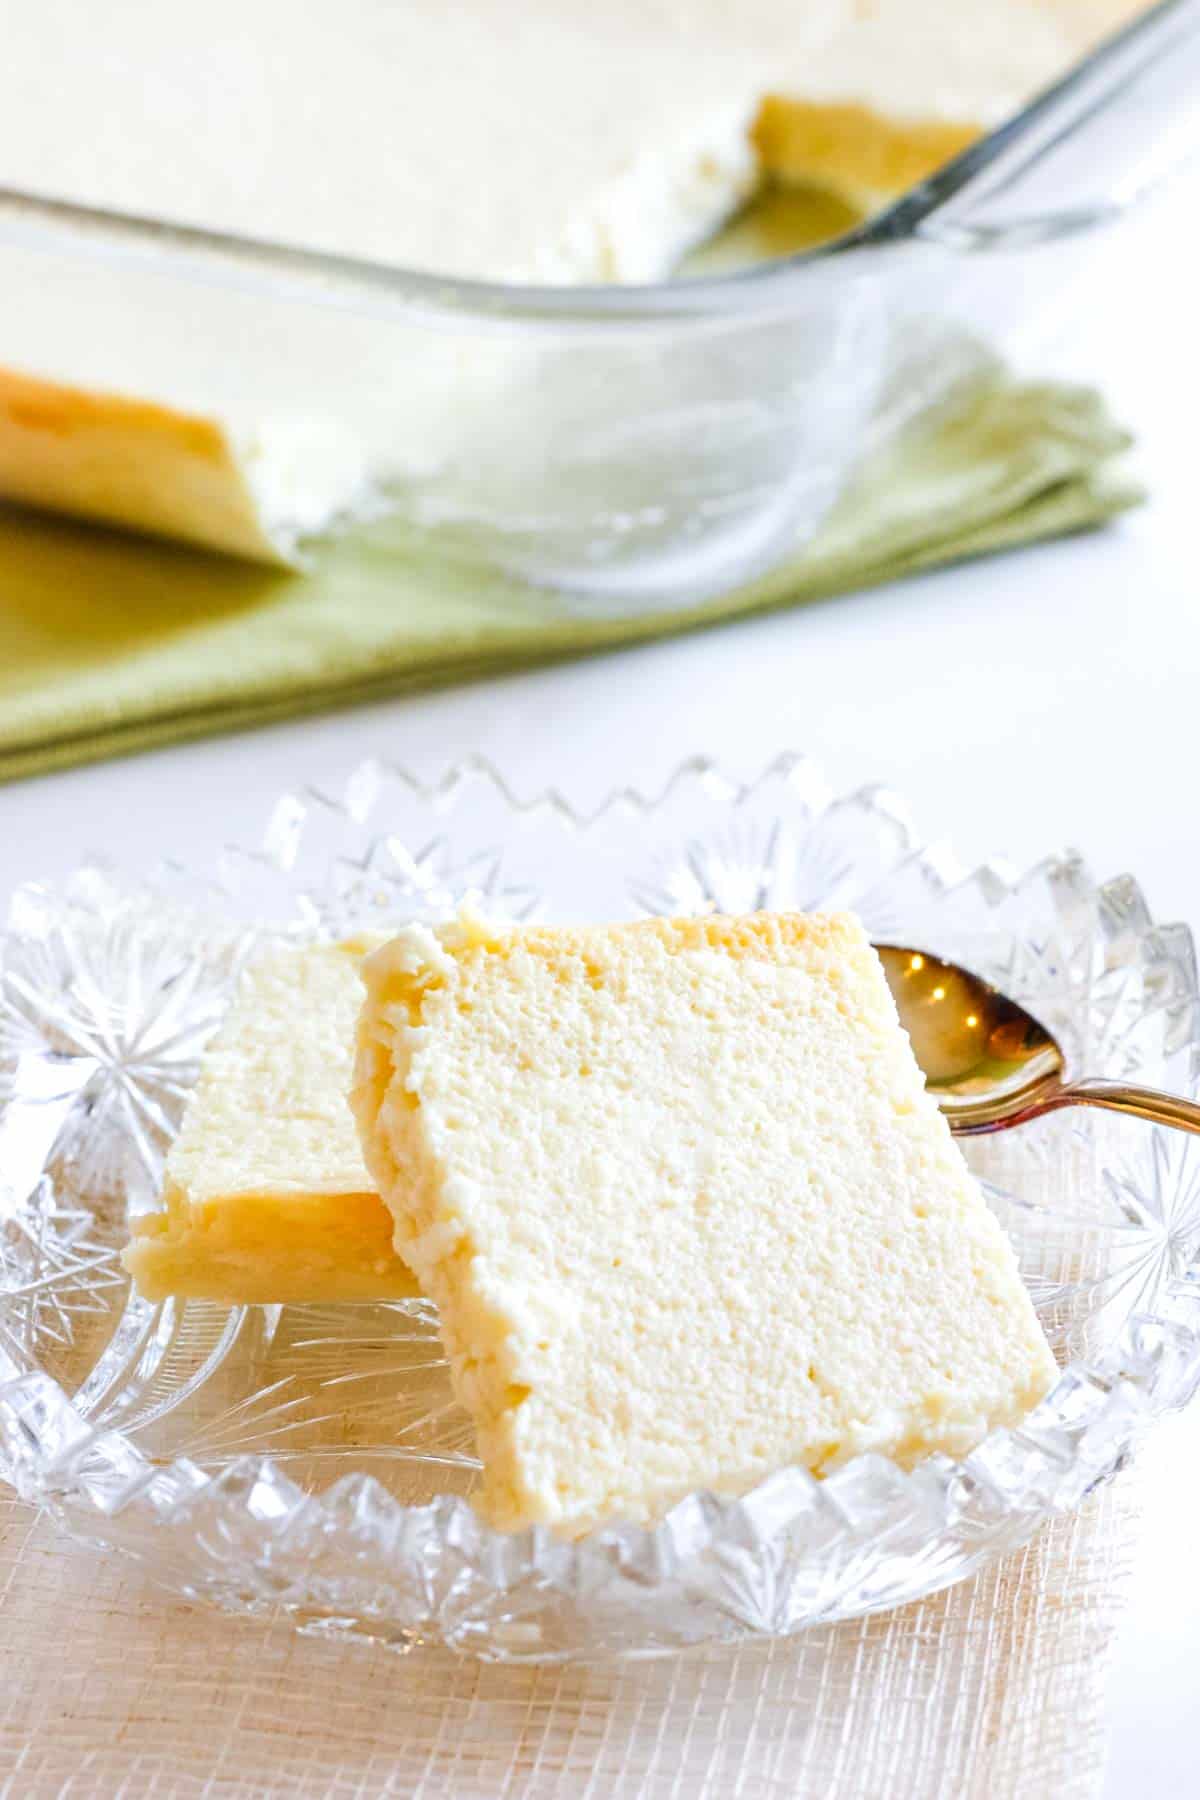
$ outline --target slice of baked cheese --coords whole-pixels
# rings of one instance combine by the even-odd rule
[[[412,1296],[418,1291],[408,1267],[392,1250],[392,1220],[364,1168],[348,1103],[355,1021],[361,1000],[359,961],[380,939],[364,938],[338,943],[274,951],[248,966],[227,1016],[204,1060],[199,1081],[167,1161],[163,1211],[138,1219],[123,1259],[143,1296],[156,1300],[174,1295],[233,1304],[371,1300]]]
[[[995,1424],[1015,1422],[1046,1390],[1055,1366],[1007,1243],[923,1084],[875,953],[852,917],[751,916],[498,933],[466,919],[436,931],[411,927],[367,959],[353,1098],[367,1166],[395,1217],[397,1246],[439,1311],[457,1393],[474,1418],[484,1473],[480,1507],[501,1528],[544,1521],[571,1535],[616,1516],[648,1522],[695,1488],[738,1493],[778,1466],[799,1462],[818,1474],[869,1448],[909,1466],[932,1451],[964,1453]]]

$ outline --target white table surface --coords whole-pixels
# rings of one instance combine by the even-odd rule
[[[386,755],[429,777],[466,752],[484,751],[521,791],[554,784],[585,801],[626,780],[653,789],[685,755],[704,750],[747,777],[784,747],[813,752],[839,787],[880,779],[907,794],[923,830],[951,838],[965,857],[1004,853],[1022,864],[1071,842],[1103,877],[1130,869],[1140,878],[1156,917],[1200,923],[1200,832],[1193,803],[1200,703],[1200,473],[1197,454],[1200,400],[1194,339],[1200,299],[1195,261],[1175,240],[1180,222],[1197,216],[1200,182],[1188,182],[1144,218],[1122,228],[1112,254],[1043,366],[1101,380],[1116,409],[1137,428],[1152,503],[1114,530],[648,648],[83,769],[0,789],[0,902],[17,880],[63,873],[89,848],[137,866],[171,853],[202,864],[224,841],[254,838],[279,792],[308,778],[332,785],[366,755]],[[1146,1525],[1133,1606],[1124,1628],[1113,1683],[1113,1737],[1106,1800],[1200,1794],[1194,1720],[1200,1696],[1200,1567],[1197,1560],[1200,1409],[1164,1428],[1150,1452]]]

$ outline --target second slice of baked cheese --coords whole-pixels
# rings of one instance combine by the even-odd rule
[[[799,1462],[819,1474],[868,1448],[910,1465],[932,1451],[964,1453],[995,1424],[1015,1422],[1046,1390],[1055,1367],[1008,1245],[924,1086],[874,951],[852,917],[753,916],[500,933],[464,920],[435,932],[411,927],[369,958],[353,1097],[367,1166],[396,1217],[396,1245],[438,1308],[458,1395],[474,1418],[484,1472],[480,1508],[501,1528],[542,1521],[573,1534],[614,1516],[649,1522],[695,1488],[738,1493],[778,1466]]]
[[[355,1021],[361,998],[358,963],[379,938],[277,949],[256,960],[244,972],[228,1014],[203,1060],[201,1074],[166,1164],[163,1210],[137,1220],[123,1260],[144,1297],[181,1296],[233,1304],[377,1300],[413,1296],[418,1291],[406,1264],[393,1252],[391,1220],[364,1168],[348,1103]]]

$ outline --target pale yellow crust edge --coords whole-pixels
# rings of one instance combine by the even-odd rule
[[[777,94],[766,97],[751,132],[752,142],[765,175],[789,185],[824,187],[867,213],[915,187],[981,137],[983,127],[966,121],[918,120],[907,122],[888,118],[861,104],[808,102]]]
[[[293,560],[262,525],[256,502],[227,431],[212,418],[109,392],[85,390],[0,366],[0,494],[27,505],[201,546],[252,560],[292,567]]]
[[[207,1300],[224,1305],[287,1304],[410,1299],[421,1295],[416,1280],[392,1247],[393,1219],[377,1193],[365,1191],[325,1195],[238,1194],[191,1205],[168,1192],[166,1210],[136,1220],[121,1259],[143,1297],[155,1303],[173,1297]]]

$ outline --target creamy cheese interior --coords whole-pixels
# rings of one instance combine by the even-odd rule
[[[284,0],[210,0],[203,31],[180,9],[134,0],[100,10],[49,0],[9,21],[0,85],[0,181],[39,192],[306,247],[450,274],[534,280],[654,279],[691,239],[710,229],[754,178],[747,131],[770,69],[819,42],[844,0],[799,7],[754,0],[731,7],[714,0],[523,0],[503,7],[486,0],[351,0],[347,6],[293,5]]]

